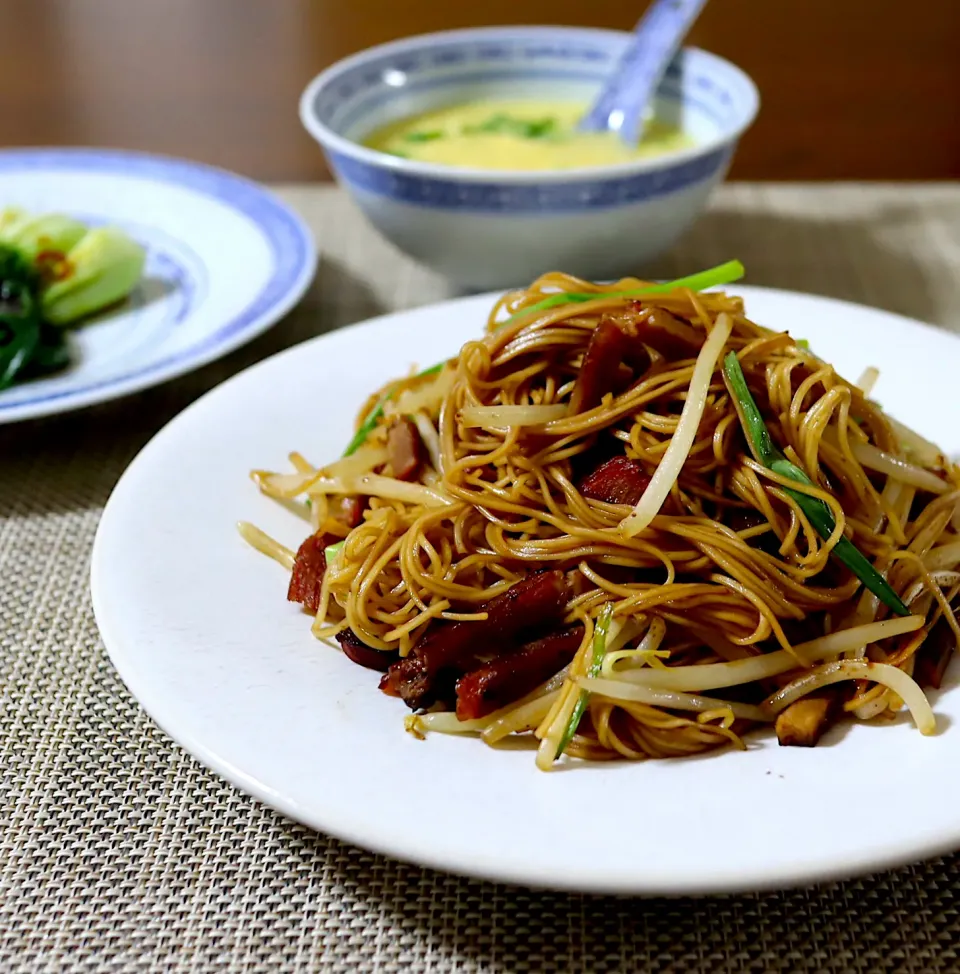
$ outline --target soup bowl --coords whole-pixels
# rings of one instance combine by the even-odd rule
[[[617,63],[631,35],[622,32],[568,27],[504,27],[452,31],[418,36],[368,49],[330,66],[308,85],[299,104],[302,123],[323,149],[331,170],[376,229],[399,249],[463,287],[473,289],[502,288],[522,284],[549,270],[561,270],[595,280],[642,272],[643,264],[670,246],[703,211],[712,188],[724,178],[741,135],[752,122],[760,105],[756,87],[745,73],[725,59],[693,47],[681,50],[658,89],[653,112],[657,118],[680,127],[693,141],[690,147],[607,166],[537,171],[480,169],[427,163],[376,151],[363,144],[370,134],[388,124],[440,107],[481,100],[528,99],[590,101]]]

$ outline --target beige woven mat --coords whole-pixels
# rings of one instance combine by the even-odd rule
[[[120,472],[153,433],[196,396],[241,367],[294,342],[387,309],[428,302],[446,294],[441,283],[396,255],[361,224],[353,209],[331,189],[297,188],[284,193],[313,224],[324,256],[317,283],[301,308],[253,346],[188,378],[115,404],[57,419],[0,428],[0,973],[82,971],[560,972],[943,972],[960,970],[960,859],[951,858],[826,888],[728,898],[637,901],[535,893],[450,877],[385,860],[302,829],[218,780],[156,729],[119,682],[100,644],[88,597],[88,561],[99,514]],[[960,187],[730,187],[718,195],[712,211],[678,249],[649,272],[669,277],[738,256],[748,265],[750,282],[820,292],[914,315],[960,331]],[[856,828],[838,807],[836,828]],[[639,843],[652,837],[646,826],[634,832]],[[614,822],[628,811],[610,809]]]

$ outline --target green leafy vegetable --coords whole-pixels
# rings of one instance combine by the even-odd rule
[[[757,405],[750,392],[736,353],[731,350],[724,360],[724,374],[751,451],[759,463],[781,476],[808,487],[817,487],[804,471],[789,461],[774,444]],[[835,545],[831,553],[852,571],[868,589],[893,611],[900,615],[910,615],[909,610],[886,580],[845,535]],[[822,538],[829,539],[836,529],[836,521],[830,508],[825,502],[804,492],[785,487],[786,492],[796,501],[814,528]]]
[[[59,214],[35,216],[20,213],[0,224],[0,242],[12,246],[26,259],[32,262],[40,262],[41,268],[52,261],[61,260],[87,234],[87,227],[80,222]]]
[[[0,243],[0,390],[9,387],[33,357],[41,341],[39,308],[36,296],[38,284],[37,274],[28,260],[16,249]],[[9,226],[12,219],[9,210],[0,215],[0,225]]]
[[[120,230],[106,227],[91,230],[66,255],[67,272],[44,289],[41,296],[43,317],[51,323],[61,325],[68,324],[105,308],[128,296],[140,278],[144,267],[145,255],[143,248]]]
[[[11,384],[29,361],[40,343],[40,320],[36,301],[29,284],[11,277],[0,281],[0,389],[5,389]]]
[[[59,326],[70,324],[126,297],[140,278],[145,260],[143,249],[119,230],[108,228],[92,230],[72,218],[57,214],[33,215],[14,207],[0,211],[0,390],[17,380],[37,377],[63,368],[69,364],[69,346]]]
[[[10,282],[23,286],[32,292],[38,287],[39,283],[36,272],[29,260],[24,257],[17,249],[8,245],[0,244],[0,284]]]
[[[7,388],[18,379],[36,378],[65,368],[70,362],[69,348],[62,330],[48,324],[40,317],[38,304],[30,284],[8,277],[0,280],[0,390]],[[3,252],[0,248],[0,263]]]
[[[17,207],[6,207],[0,211],[0,235],[4,234],[9,231],[10,227],[19,221],[23,220],[26,215],[24,210]]]
[[[16,207],[8,207],[0,211],[0,242],[8,244],[15,238],[19,231],[29,223],[30,217],[26,211]]]
[[[62,370],[70,364],[70,352],[64,330],[41,320],[39,341],[30,360],[24,366],[21,376],[26,379],[35,378]]]
[[[585,674],[589,677],[595,677],[599,675],[606,650],[606,644],[613,613],[613,605],[607,602],[596,622],[591,649],[591,657]],[[555,760],[561,756],[574,737],[586,709],[589,697],[589,691],[581,690],[556,752]]]

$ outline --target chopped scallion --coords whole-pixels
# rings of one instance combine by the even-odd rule
[[[720,265],[673,281],[650,285],[645,288],[624,292],[588,293],[565,292],[552,295],[529,307],[517,312],[504,322],[504,325],[511,324],[521,316],[569,303],[578,303],[612,297],[621,298],[637,298],[655,294],[667,293],[679,289],[688,289],[694,291],[701,291],[711,287],[732,283],[740,279],[746,273],[741,261],[733,260]]]
[[[804,471],[789,461],[774,444],[757,405],[749,390],[740,364],[735,352],[730,351],[724,361],[724,374],[747,440],[757,461],[778,475],[808,487],[817,487]],[[909,610],[886,580],[848,538],[842,536],[832,550],[832,554],[852,571],[868,589],[893,611],[902,616],[909,615]],[[821,538],[830,539],[836,528],[836,520],[830,508],[823,500],[785,486],[786,492],[795,500]]]
[[[612,603],[606,603],[596,623],[593,636],[590,660],[585,674],[589,677],[598,677],[606,651],[606,644],[613,613]],[[555,760],[561,756],[574,737],[587,707],[589,692],[581,689],[577,700],[557,749]]]
[[[383,395],[368,415],[347,446],[343,454],[344,458],[352,455],[366,440],[383,414],[385,404],[393,397],[394,388]],[[445,363],[441,362],[417,373],[416,378],[422,378],[440,372]]]
[[[441,130],[434,130],[430,131],[417,131],[406,133],[403,137],[404,142],[419,143],[437,140],[443,138],[445,133]]]

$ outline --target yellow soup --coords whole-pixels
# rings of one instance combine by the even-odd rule
[[[693,140],[679,128],[654,119],[649,122],[639,143],[630,148],[612,133],[586,133],[576,130],[577,123],[586,111],[587,105],[565,101],[503,100],[474,102],[444,107],[392,123],[375,131],[364,142],[368,147],[405,158],[438,164],[496,170],[554,170],[621,163],[640,157],[653,156],[693,146]]]

